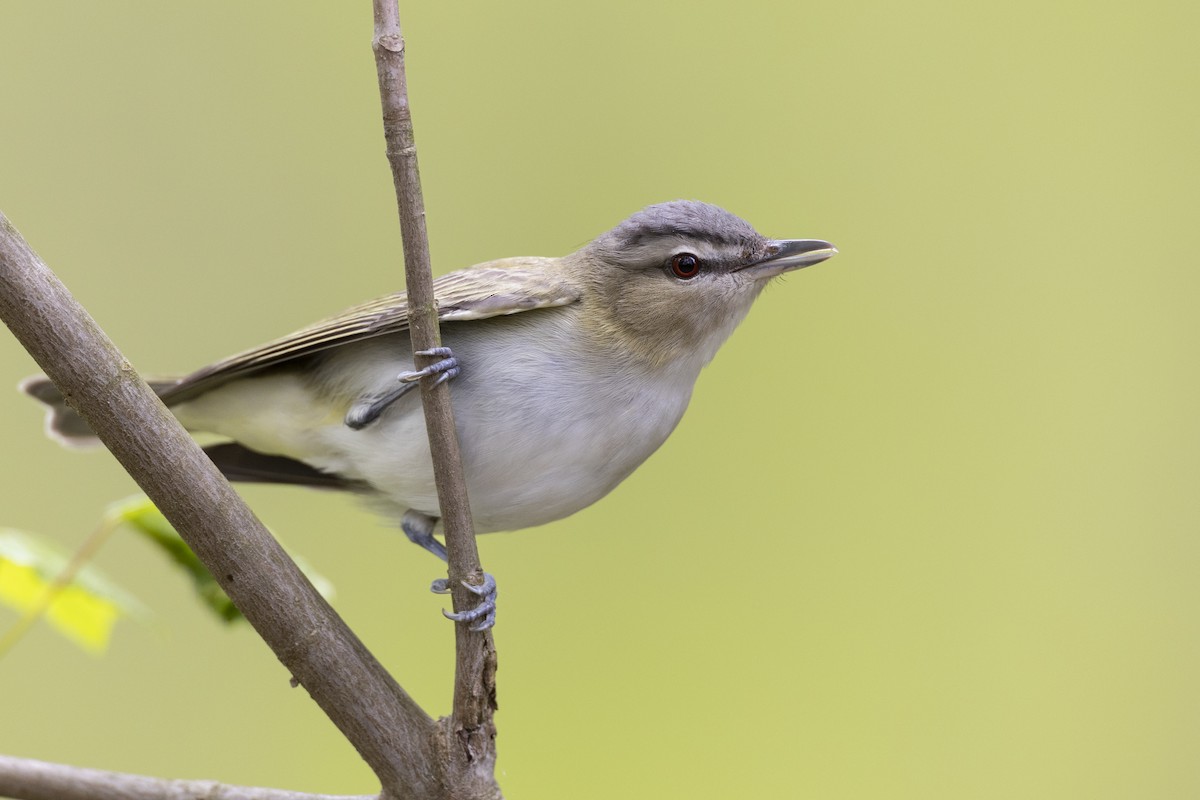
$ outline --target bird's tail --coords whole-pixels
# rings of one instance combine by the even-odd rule
[[[233,441],[207,445],[204,452],[230,481],[300,485],[327,489],[358,490],[362,485],[334,474],[322,472],[300,461],[282,456],[259,453]],[[19,389],[47,406],[45,429],[48,436],[66,446],[78,449],[98,446],[100,442],[86,421],[73,409],[57,387],[47,377],[39,375],[21,381]],[[160,396],[179,384],[177,380],[149,381],[150,387]]]
[[[47,406],[45,430],[49,437],[68,447],[77,448],[93,447],[99,445],[99,441],[86,421],[72,408],[57,386],[46,376],[38,375],[26,379],[19,384],[20,390]],[[151,388],[160,395],[178,382],[173,380],[150,381]]]

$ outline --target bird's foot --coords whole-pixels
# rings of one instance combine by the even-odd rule
[[[442,610],[445,617],[456,622],[468,623],[471,631],[483,631],[492,628],[495,622],[498,591],[496,581],[490,573],[484,573],[484,582],[478,586],[462,580],[461,585],[482,599],[478,605],[465,611],[453,613]],[[431,592],[445,594],[450,593],[449,578],[439,578],[431,583]]]
[[[462,580],[462,585],[470,591],[481,598],[480,604],[473,608],[462,612],[454,613],[442,611],[447,618],[457,622],[469,623],[470,630],[481,631],[489,629],[494,626],[496,613],[497,585],[493,575],[484,572],[484,582],[478,586]],[[445,547],[433,535],[437,520],[429,515],[410,509],[404,515],[401,522],[401,528],[410,540],[447,562],[447,553]],[[450,593],[450,582],[448,578],[440,578],[433,581],[430,588],[434,593],[445,594]]]
[[[401,372],[397,377],[399,384],[383,394],[367,396],[354,404],[344,418],[344,424],[354,430],[360,430],[378,419],[386,409],[415,387],[420,378],[430,375],[438,374],[436,385],[457,376],[461,371],[459,362],[448,347],[439,347],[428,350],[417,351],[417,355],[442,358],[440,360],[422,370]]]
[[[455,377],[461,373],[460,364],[449,347],[437,347],[426,350],[416,351],[416,355],[428,357],[439,357],[440,360],[420,370],[402,372],[397,377],[402,384],[410,385],[427,376],[438,375],[437,379],[434,383],[435,386]]]

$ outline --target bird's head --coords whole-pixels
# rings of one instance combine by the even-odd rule
[[[808,239],[780,240],[763,237],[746,221],[718,207],[695,201],[675,201],[646,207],[568,257],[571,269],[589,288],[584,314],[613,343],[661,364],[683,360],[707,363],[741,320],[770,278],[823,261],[838,252],[828,241]]]

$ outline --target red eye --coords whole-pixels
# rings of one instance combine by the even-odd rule
[[[671,260],[671,269],[674,275],[681,279],[691,279],[698,275],[700,271],[701,263],[698,257],[693,254],[684,252],[674,255]]]

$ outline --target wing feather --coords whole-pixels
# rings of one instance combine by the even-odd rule
[[[288,335],[209,365],[181,379],[160,396],[168,403],[186,400],[233,379],[337,346],[409,329],[406,292],[397,292],[361,304]],[[440,322],[454,322],[479,319],[571,304],[580,299],[579,289],[564,280],[554,258],[513,258],[490,262],[441,276],[434,281],[434,290]]]

